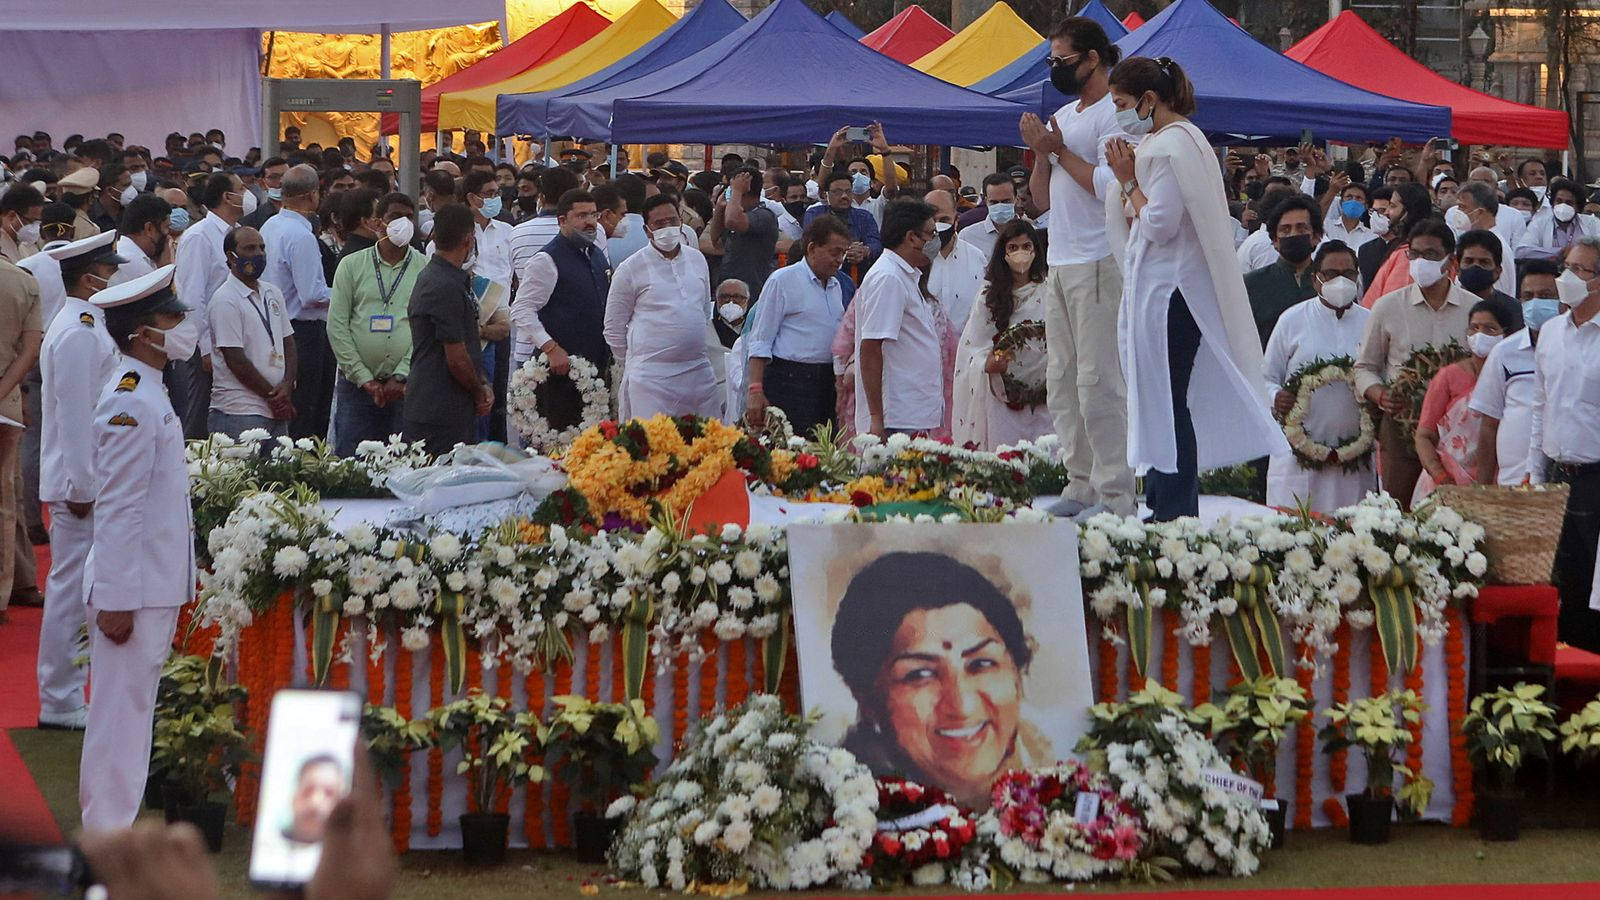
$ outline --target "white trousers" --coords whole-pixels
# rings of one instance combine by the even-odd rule
[[[83,579],[84,566],[93,535],[93,512],[81,519],[71,513],[65,502],[50,502],[51,565],[46,586],[37,665],[41,712],[69,713],[83,707],[86,670],[73,664],[79,630],[86,620]]]
[[[122,829],[132,825],[140,809],[147,778],[152,741],[153,713],[161,668],[170,653],[179,607],[157,607],[135,610],[133,632],[121,646],[110,641],[94,624],[94,608],[89,607],[91,663],[94,679],[80,766],[79,797],[85,831]]]
[[[1100,503],[1117,515],[1133,515],[1136,509],[1134,475],[1127,462],[1128,415],[1126,389],[1119,352],[1118,323],[1122,284],[1115,260],[1110,256],[1094,262],[1050,267],[1046,282],[1047,405],[1061,443],[1069,480],[1064,496],[1089,505]]]

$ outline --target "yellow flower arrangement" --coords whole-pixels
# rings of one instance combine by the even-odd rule
[[[937,484],[917,490],[911,489],[917,482],[913,481],[902,484],[891,484],[879,475],[867,475],[850,482],[833,492],[814,496],[815,501],[841,503],[863,506],[897,502],[922,502],[944,496],[944,492]]]
[[[677,422],[662,414],[646,419],[636,419],[622,425],[608,422],[588,429],[575,440],[563,461],[571,487],[583,496],[595,520],[612,513],[634,522],[646,522],[652,517],[654,502],[669,516],[677,517],[736,465],[732,452],[743,432],[715,420],[701,420],[699,435],[686,442]],[[642,459],[634,456],[643,444]]]

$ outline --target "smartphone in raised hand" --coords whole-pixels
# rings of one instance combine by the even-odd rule
[[[287,689],[278,691],[272,698],[249,868],[251,885],[268,890],[295,890],[305,885],[317,870],[329,813],[350,792],[353,776],[353,752],[359,732],[362,698],[350,691]]]

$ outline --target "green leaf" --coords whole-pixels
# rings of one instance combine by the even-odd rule
[[[1262,676],[1257,649],[1256,637],[1249,621],[1245,618],[1242,609],[1233,615],[1221,617],[1225,632],[1235,659],[1245,680],[1254,680]]]
[[[1143,582],[1135,582],[1144,601],[1137,607],[1130,605],[1126,607],[1126,615],[1130,656],[1136,672],[1142,676],[1146,674],[1151,648],[1151,637],[1153,613],[1149,605],[1148,588]]]

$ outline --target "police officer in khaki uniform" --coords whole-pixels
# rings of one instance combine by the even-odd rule
[[[95,447],[94,529],[83,578],[90,625],[90,660],[94,678],[80,768],[80,802],[86,831],[127,828],[137,815],[145,786],[151,747],[154,707],[160,670],[168,655],[179,607],[193,597],[195,574],[188,480],[182,425],[162,386],[162,367],[171,355],[191,356],[193,345],[167,338],[188,311],[172,291],[173,265],[96,293],[89,301],[105,310],[105,328],[125,356],[103,388],[94,412],[91,438]]]
[[[82,575],[93,532],[93,503],[95,487],[94,444],[85,437],[92,433],[95,406],[117,357],[117,349],[104,327],[105,312],[88,299],[104,287],[127,260],[116,253],[117,232],[107,232],[44,251],[58,261],[66,295],[62,307],[46,327],[39,365],[42,378],[41,455],[40,496],[50,507],[51,562],[39,642],[38,667],[41,728],[83,729],[87,714],[84,695],[85,671],[74,663],[79,628],[86,623]]]

